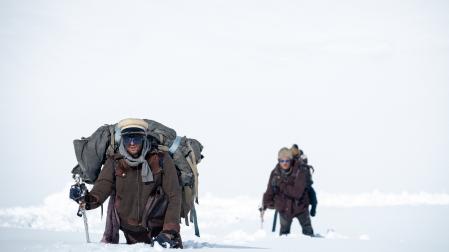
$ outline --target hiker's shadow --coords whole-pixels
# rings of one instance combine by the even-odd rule
[[[245,246],[232,245],[222,244],[213,243],[203,242],[197,242],[191,240],[183,242],[184,249],[194,249],[211,248],[215,248],[234,249],[268,249],[266,248],[259,247]]]

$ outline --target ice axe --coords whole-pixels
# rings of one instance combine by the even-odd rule
[[[75,190],[79,190],[80,194],[79,201],[78,200],[79,206],[79,208],[76,216],[83,217],[84,224],[87,244],[88,243],[90,243],[90,239],[89,235],[88,224],[85,206],[85,196],[87,193],[87,188],[85,184],[86,183],[83,183],[81,178],[79,174],[76,174],[74,178],[76,184],[71,187],[77,189]]]
[[[265,210],[264,211],[263,207],[259,207],[258,209],[260,213],[261,225],[261,229],[263,229],[264,218],[264,214]]]

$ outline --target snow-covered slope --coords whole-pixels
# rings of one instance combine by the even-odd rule
[[[303,246],[309,250],[319,249],[328,250],[336,248],[374,251],[378,250],[407,251],[422,248],[431,239],[433,251],[443,251],[449,244],[443,237],[449,230],[449,218],[445,215],[449,209],[449,195],[444,193],[439,194],[423,193],[409,193],[405,192],[398,194],[375,191],[370,193],[352,194],[320,193],[318,215],[313,221],[315,231],[322,234],[327,239],[312,239],[301,235],[298,223],[293,223],[293,233],[288,237],[278,237],[276,233],[271,233],[272,211],[266,212],[265,221],[262,228],[257,208],[261,199],[245,196],[230,198],[217,197],[212,194],[204,194],[200,199],[198,209],[201,238],[195,237],[191,226],[182,226],[182,234],[186,248],[195,249],[210,249],[231,251],[237,249],[255,249],[262,248],[277,251]],[[147,245],[140,244],[131,246],[125,245],[107,245],[98,243],[104,227],[99,208],[88,212],[89,227],[94,244],[85,244],[83,220],[76,216],[77,205],[68,198],[68,186],[60,192],[49,195],[40,206],[4,208],[0,209],[0,236],[2,241],[0,247],[12,251],[27,249],[34,251],[72,251],[80,249],[91,251],[141,251],[150,249]],[[121,236],[121,242],[126,241]]]
[[[85,230],[81,220],[76,216],[77,206],[73,201],[68,198],[68,193],[70,185],[68,184],[62,191],[53,194],[46,197],[41,205],[26,207],[0,208],[0,227],[28,228],[33,229],[53,231],[72,231],[79,232]],[[319,193],[319,207],[328,208],[376,207],[408,206],[439,205],[445,206],[449,205],[449,194],[443,193],[435,194],[422,192],[418,193],[403,192],[398,194],[392,193],[385,193],[378,191],[374,191],[369,193],[351,194],[325,193]],[[199,199],[201,204],[197,206],[202,228],[213,228],[238,224],[241,220],[250,221],[258,221],[259,217],[257,209],[260,204],[261,198],[257,198],[246,196],[239,196],[232,198],[215,197],[212,193],[207,193]],[[101,209],[88,211],[90,228],[93,233],[102,233],[103,229],[104,223],[101,219]],[[106,210],[107,202],[104,205]]]

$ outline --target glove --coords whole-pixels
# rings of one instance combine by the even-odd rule
[[[88,191],[87,188],[84,183],[82,184],[76,184],[71,186],[69,196],[70,198],[78,203],[81,201],[84,201],[84,197]]]
[[[153,243],[156,242],[162,247],[165,248],[183,248],[182,241],[180,236],[178,232],[173,230],[165,230],[160,233],[154,238]]]
[[[312,207],[310,211],[310,215],[313,217],[315,217],[316,213],[316,206],[312,206]]]

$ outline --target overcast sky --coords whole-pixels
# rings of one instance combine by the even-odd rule
[[[1,140],[0,155],[2,176],[0,187],[1,206],[36,204],[51,192],[58,191],[71,181],[70,171],[76,162],[72,143],[73,139],[89,135],[102,124],[115,122],[126,117],[150,118],[173,128],[180,134],[197,139],[203,143],[206,158],[200,166],[200,192],[221,195],[261,195],[265,189],[270,170],[275,166],[278,149],[296,143],[303,148],[316,169],[314,177],[317,191],[355,193],[377,189],[389,192],[409,191],[448,192],[449,143],[449,5],[447,1],[308,1],[279,0],[272,1],[203,0],[191,1],[0,1],[0,90]]]

